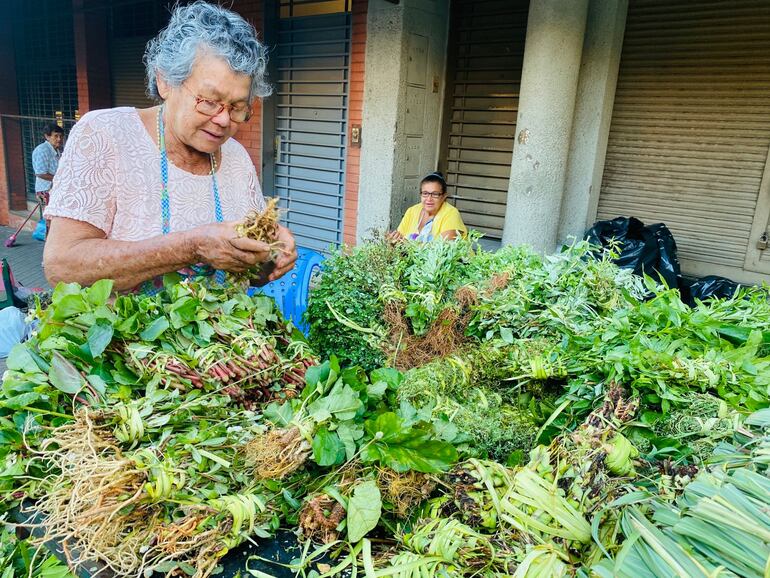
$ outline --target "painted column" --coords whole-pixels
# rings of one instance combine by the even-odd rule
[[[562,202],[558,240],[563,243],[571,237],[580,238],[595,219],[604,166],[625,28],[629,0],[591,0],[589,8],[578,89],[564,196]]]
[[[566,179],[568,158],[589,0],[532,0],[529,10],[517,124],[517,133],[513,151],[505,222],[502,240],[503,244],[529,244],[542,253],[555,250],[558,237],[560,214]]]
[[[369,0],[366,37],[364,93],[356,238],[358,242],[369,236],[371,229],[390,229],[397,226],[406,208],[419,201],[418,188],[420,178],[436,169],[438,146],[440,137],[443,85],[448,27],[448,3],[431,0],[402,0],[399,5],[383,0]]]

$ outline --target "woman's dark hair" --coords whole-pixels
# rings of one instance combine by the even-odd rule
[[[43,134],[46,136],[50,136],[54,133],[59,133],[64,134],[64,129],[55,123],[49,123],[43,126]]]
[[[420,189],[424,183],[431,182],[439,183],[441,187],[442,194],[447,195],[447,186],[446,182],[442,173],[438,171],[429,174],[423,178],[420,182]]]

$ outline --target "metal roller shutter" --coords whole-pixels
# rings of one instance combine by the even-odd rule
[[[699,275],[716,272],[741,278],[770,142],[770,3],[764,0],[738,0],[731,2],[699,0],[635,0],[630,3],[598,210],[598,220],[632,215],[647,223],[664,222],[675,235],[684,272]]]
[[[301,246],[323,251],[342,242],[345,172],[351,21],[349,12],[315,16],[284,18],[279,19],[278,44],[273,58],[277,61],[278,77],[276,84],[274,190],[280,201],[279,206],[284,209],[283,219]]]
[[[146,90],[145,68],[142,60],[146,45],[150,38],[114,38],[110,44],[110,64],[112,72],[112,94],[114,106],[133,106],[139,108],[145,108],[155,104],[147,97]]]
[[[445,168],[450,200],[460,211],[467,226],[481,230],[489,239],[499,240],[502,236],[518,105],[529,0],[457,0],[452,3],[447,99],[447,118],[443,141],[441,166]]]

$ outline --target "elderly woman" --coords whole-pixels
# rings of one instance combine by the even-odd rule
[[[177,270],[187,275],[218,272],[217,277],[223,279],[222,271],[242,272],[272,260],[268,244],[237,236],[235,225],[252,209],[263,209],[264,201],[253,162],[242,145],[231,138],[251,115],[254,100],[271,92],[265,81],[266,49],[258,40],[254,28],[232,11],[200,1],[174,10],[167,28],[148,44],[145,56],[149,94],[161,103],[149,109],[119,108],[88,112],[73,128],[55,179],[46,216],[52,220],[44,255],[45,272],[52,285],[60,281],[90,284],[102,278],[113,278],[116,290],[151,289],[164,274]],[[297,255],[290,231],[281,226],[278,239],[283,249],[265,269],[273,268],[268,280],[279,278],[292,267]]]
[[[420,191],[421,203],[414,205],[407,210],[397,229],[387,235],[389,239],[394,240],[408,239],[426,242],[440,237],[450,240],[455,239],[459,235],[467,235],[467,230],[457,209],[446,201],[447,191],[445,179],[440,172],[434,172],[423,178],[420,183]]]

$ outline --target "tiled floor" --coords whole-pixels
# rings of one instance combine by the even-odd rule
[[[44,243],[32,238],[31,233],[24,231],[20,233],[12,247],[6,247],[5,242],[14,233],[15,229],[0,226],[0,259],[6,258],[11,266],[11,270],[17,282],[26,287],[38,287],[49,288],[48,284],[43,273],[42,264]]]

